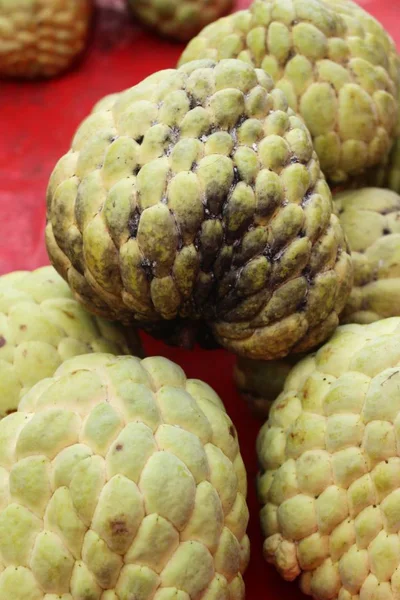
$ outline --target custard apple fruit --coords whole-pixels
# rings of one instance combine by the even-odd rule
[[[84,48],[86,43],[93,5],[91,0],[0,0],[0,77],[19,77],[23,78],[50,77],[58,74],[67,69]]]
[[[339,327],[329,342],[297,366],[297,385],[282,393],[272,406],[268,420],[260,432],[257,445],[261,471],[258,483],[259,494],[262,504],[261,521],[265,537],[264,554],[267,561],[273,563],[285,579],[292,580],[300,576],[301,590],[317,600],[361,598],[397,598],[400,590],[400,471],[399,440],[400,406],[400,318],[394,317],[366,325],[351,324]]]
[[[380,24],[362,8],[349,0],[255,0],[249,10],[239,11],[208,26],[189,43],[178,64],[202,58],[217,60],[224,58],[238,58],[263,69],[271,75],[279,89],[285,91],[290,107],[302,116],[311,133],[323,173],[331,182],[342,182],[386,160],[394,139],[398,107],[397,96],[399,88],[399,59],[394,42]]]
[[[164,358],[115,357],[109,354],[91,354],[67,360],[52,377],[41,381],[24,396],[17,411],[0,422],[1,503],[0,508],[0,600],[191,600],[244,600],[243,573],[249,558],[249,541],[247,535],[246,474],[240,453],[236,430],[214,391],[201,381],[187,379],[181,368]]]
[[[21,396],[40,380],[52,376],[61,363],[72,356],[102,351],[115,354],[142,354],[139,338],[134,330],[125,330],[100,318],[90,315],[73,298],[68,286],[52,267],[43,267],[32,272],[18,271],[0,277],[0,418],[16,410]]]
[[[272,359],[303,351],[325,340],[335,329],[352,285],[352,265],[343,233],[333,209],[330,191],[320,169],[310,136],[302,120],[288,108],[284,93],[274,87],[268,74],[239,60],[195,61],[178,69],[159,72],[127,91],[103,99],[77,131],[69,152],[58,162],[48,185],[46,238],[49,255],[56,269],[68,282],[78,299],[95,313],[126,323],[134,323],[172,343],[189,344],[195,330],[208,325],[221,345],[246,357]]]
[[[141,22],[163,35],[181,41],[187,41],[197,34],[205,26],[228,13],[232,7],[234,0],[128,0],[134,14]]]

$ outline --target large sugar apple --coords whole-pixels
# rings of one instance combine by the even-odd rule
[[[248,357],[271,359],[306,350],[327,338],[337,325],[352,284],[352,266],[339,222],[333,211],[330,191],[320,170],[308,130],[288,106],[284,95],[264,72],[238,60],[224,60],[217,64],[206,59],[153,75],[136,87],[104,99],[78,129],[69,152],[58,163],[48,183],[46,245],[52,262],[84,304],[93,312],[128,323],[134,322],[169,341],[190,339],[194,321],[201,330],[207,322],[220,343],[227,348]]]
[[[0,520],[0,600],[191,600],[244,600],[243,573],[249,558],[249,541],[247,537],[246,475],[235,429],[220,400],[210,387],[200,381],[187,379],[180,367],[161,357],[140,359],[102,354],[92,354],[66,360],[53,377],[38,383],[22,400],[18,412],[0,421],[0,461],[1,483]]]
[[[323,173],[333,182],[341,182],[385,161],[391,148],[395,132],[399,83],[399,60],[394,43],[382,26],[364,10],[349,0],[255,0],[250,10],[240,11],[211,24],[189,43],[180,60],[180,64],[199,58],[218,60],[222,58],[239,58],[265,70],[272,76],[278,88],[284,90],[289,102],[289,106],[303,117],[312,135]]]
[[[316,600],[362,598],[398,598],[400,586],[400,466],[399,443],[400,403],[400,318],[394,317],[366,325],[345,325],[338,328],[331,340],[316,353],[297,366],[297,386],[279,396],[271,409],[269,417],[258,438],[258,453],[261,469],[258,486],[262,504],[261,521],[265,536],[264,553],[266,560],[274,564],[285,579],[292,580],[301,575],[301,589]]]
[[[0,0],[0,77],[8,76],[25,78],[44,77],[50,77],[60,73],[70,66],[74,59],[78,56],[85,46],[92,12],[92,0]]]
[[[374,188],[367,188],[356,191],[347,191],[334,196],[334,203],[352,251],[351,255],[354,269],[354,286],[341,317],[341,323],[367,323],[394,316],[400,316],[400,196],[389,190]],[[293,382],[297,383],[294,375],[290,381],[285,382],[287,375],[294,365],[301,359],[297,356],[292,356],[280,361],[256,361],[244,358],[238,358],[234,370],[234,378],[240,392],[257,414],[263,416],[267,416],[271,404],[282,390],[289,391]]]
[[[142,353],[138,336],[133,330],[123,330],[118,326],[88,313],[73,298],[68,286],[52,267],[43,267],[32,272],[21,271],[0,276],[0,418],[16,410],[21,396],[40,380],[52,376],[61,363],[72,356],[101,351],[115,354]]]
[[[205,26],[226,14],[232,8],[233,0],[128,0],[133,12],[138,19],[161,34],[182,41],[188,41],[200,31]]]

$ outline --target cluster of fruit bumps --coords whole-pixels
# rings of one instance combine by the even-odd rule
[[[242,576],[249,561],[247,481],[235,428],[216,392],[199,380],[187,379],[181,368],[163,357],[143,357],[137,328],[176,346],[223,347],[239,356],[234,377],[245,398],[267,418],[256,443],[261,468],[258,483],[265,556],[288,581],[299,577],[302,590],[317,600],[394,599],[400,595],[400,137],[400,60],[392,40],[380,24],[351,0],[255,0],[248,10],[236,12],[206,27],[188,45],[177,68],[154,73],[133,88],[102,98],[75,133],[70,149],[57,163],[48,183],[46,243],[52,267],[0,276],[0,600],[241,600],[246,595]],[[157,14],[170,35],[182,15],[182,4],[141,0],[136,7],[151,20]],[[198,2],[189,19],[192,34],[198,27],[197,16],[216,15],[224,3]]]

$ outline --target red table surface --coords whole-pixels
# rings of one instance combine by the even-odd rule
[[[105,95],[132,86],[156,70],[174,67],[184,46],[163,40],[148,32],[140,29],[126,13],[112,7],[113,3],[122,6],[119,0],[102,0],[98,11],[90,47],[79,65],[66,75],[48,82],[0,82],[0,124],[2,132],[0,142],[0,274],[19,269],[33,269],[49,263],[44,244],[45,192],[48,179],[56,161],[67,151],[76,127],[91,109],[95,102]],[[233,356],[224,351],[196,351],[188,352],[168,347],[143,335],[145,349],[148,355],[162,354],[181,365],[188,376],[202,379],[208,383],[220,394],[238,430],[243,457],[248,471],[250,520],[249,528],[252,550],[251,562],[245,576],[247,596],[249,600],[269,600],[291,596],[301,600],[297,585],[283,582],[271,567],[264,562],[262,556],[262,542],[258,521],[259,508],[255,492],[257,467],[255,444],[259,423],[253,419],[235,391],[232,380]],[[368,11],[381,21],[400,46],[400,17],[398,13],[398,0],[358,0]],[[251,0],[237,0],[235,8],[246,8]]]

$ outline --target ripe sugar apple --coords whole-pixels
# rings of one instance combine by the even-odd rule
[[[399,60],[393,40],[373,17],[350,0],[255,0],[250,9],[237,12],[210,25],[189,43],[180,60],[180,65],[195,59],[208,58],[215,60],[223,58],[238,58],[262,68],[272,76],[278,88],[285,92],[291,108],[302,116],[311,133],[322,170],[330,182],[342,182],[386,160],[394,138],[398,103],[397,96],[399,85]]]
[[[389,190],[374,188],[367,188],[356,191],[343,192],[334,196],[334,201],[341,223],[350,245],[354,271],[354,286],[341,317],[341,323],[367,323],[394,316],[400,316],[400,196]],[[297,377],[292,377],[290,381],[285,382],[288,373],[301,357],[291,356],[282,361],[266,361],[238,358],[234,370],[234,379],[241,394],[259,416],[267,416],[272,403],[283,389],[290,391],[293,382],[297,385]]]
[[[52,267],[44,267],[32,272],[15,272],[0,277],[0,418],[16,410],[21,396],[40,380],[52,376],[60,364],[65,360],[76,355],[102,351],[116,354],[141,353],[139,338],[133,330],[124,332],[117,326],[87,313],[73,298],[68,286]]]
[[[219,398],[209,386],[200,381],[187,379],[181,368],[160,356],[142,360],[132,357],[116,357],[106,354],[91,354],[70,359],[59,368],[54,377],[39,382],[22,400],[18,412],[0,421],[0,460],[2,479],[0,514],[0,600],[127,600],[244,600],[243,572],[249,559],[249,541],[247,535],[246,474],[240,453],[236,431]]]
[[[129,0],[129,3],[134,13],[138,19],[161,34],[182,41],[188,41],[194,36],[205,26],[219,18],[230,10],[233,4],[233,0]]]
[[[335,328],[352,285],[352,267],[343,233],[333,210],[330,191],[324,179],[309,134],[301,119],[288,108],[284,93],[274,88],[268,75],[239,60],[203,61],[152,75],[142,83],[122,93],[104,98],[77,131],[70,150],[57,164],[48,185],[47,246],[53,264],[71,286],[77,296],[91,311],[127,323],[133,322],[172,343],[187,343],[194,336],[192,329],[208,323],[220,344],[244,356],[271,359],[306,350],[327,338]]]
[[[396,317],[365,325],[352,324],[339,327],[331,340],[312,357],[307,358],[297,366],[297,385],[279,396],[271,408],[269,419],[260,432],[257,445],[261,469],[258,485],[262,504],[261,521],[265,536],[264,553],[266,560],[274,564],[285,579],[293,580],[300,575],[301,590],[316,599],[397,598],[400,587],[400,547],[399,528],[400,468],[399,445],[400,399],[400,318]]]
[[[86,42],[92,9],[92,0],[0,0],[0,77],[5,76],[29,78],[40,77],[50,77],[58,74],[66,69],[83,49]]]

